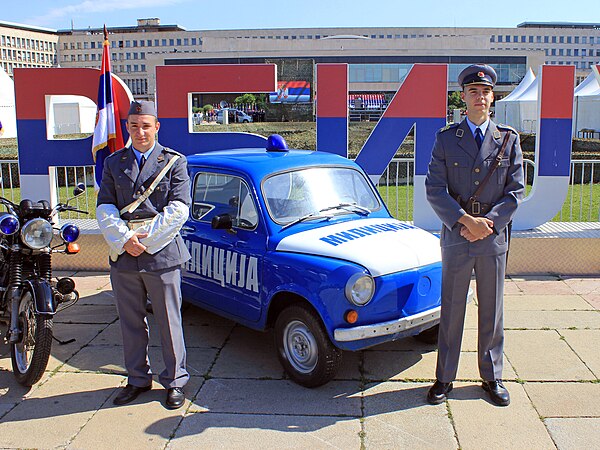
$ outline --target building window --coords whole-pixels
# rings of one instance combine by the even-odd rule
[[[169,39],[169,46],[174,46],[175,44],[175,40],[173,39]]]
[[[540,36],[536,36],[536,43],[541,43],[542,41],[542,37]]]
[[[563,56],[563,50],[561,47],[558,51],[558,55],[561,56]]]
[[[141,66],[141,71],[144,72],[146,71],[146,66],[147,65],[143,64]]]
[[[566,49],[566,54],[567,56],[571,56],[571,49]]]
[[[138,45],[138,41],[137,40],[133,40],[132,42],[132,46],[135,47],[139,46]]]
[[[499,43],[503,42],[503,38],[502,35],[498,35],[498,41]]]
[[[567,36],[567,42],[568,44],[572,43],[572,38],[571,36]]]
[[[534,36],[529,36],[529,40],[528,41],[529,43],[533,43],[534,41]]]
[[[584,35],[581,39],[581,43],[583,44],[587,44],[587,37],[585,36]]]
[[[580,37],[576,36],[574,38],[574,43],[577,44],[579,43],[579,38]]]
[[[128,60],[132,59],[131,58],[131,53],[126,53],[125,59]]]
[[[181,46],[182,45],[182,41],[181,39],[177,39],[177,41],[176,41],[178,46]]]
[[[491,43],[495,42],[495,35],[491,35],[490,38],[490,42],[493,42]]]
[[[194,46],[196,45],[196,38],[192,38],[191,41],[191,45]]]
[[[595,40],[594,37],[595,36],[590,36],[590,44],[591,44],[593,45]]]
[[[131,42],[128,40],[125,41],[125,46],[126,48],[130,48],[131,46]]]
[[[189,38],[184,38],[183,43],[183,45],[188,46],[189,44]]]
[[[522,36],[521,37],[521,43],[525,43],[526,41],[526,36],[524,35]]]
[[[556,43],[556,36],[552,36],[551,42],[554,43]]]
[[[556,49],[551,49],[551,54],[552,56],[556,56]]]
[[[578,49],[574,49],[574,56],[579,56],[579,51]]]
[[[586,56],[586,49],[581,49],[581,56],[584,57]]]
[[[140,52],[140,59],[145,60],[145,52]]]
[[[549,36],[544,36],[544,43],[549,43]]]

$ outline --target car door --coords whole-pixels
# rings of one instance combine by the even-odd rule
[[[190,167],[193,182],[192,205],[189,218],[182,230],[182,236],[192,256],[191,260],[183,267],[183,291],[186,299],[219,313],[224,314],[241,321],[257,322],[261,315],[261,299],[262,269],[267,240],[265,228],[260,216],[254,190],[250,183],[238,174],[229,174],[214,170]],[[212,228],[211,221],[215,216],[229,214],[232,220],[233,227],[229,230]]]

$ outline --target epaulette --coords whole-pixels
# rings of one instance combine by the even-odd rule
[[[498,127],[496,128],[502,128],[502,129],[514,132],[516,134],[518,134],[517,130],[514,128],[508,125],[499,123],[495,125]]]
[[[174,150],[170,148],[166,147],[163,146],[163,151],[167,153],[173,154],[175,155],[184,156],[183,154]]]
[[[113,157],[117,158],[119,157],[114,155],[120,155],[125,151],[129,148],[128,147],[124,147],[120,149],[107,156],[107,158]]]
[[[442,128],[437,132],[441,133],[447,131],[447,130],[455,128],[459,126],[461,124],[457,123],[451,123],[453,124],[449,124]]]

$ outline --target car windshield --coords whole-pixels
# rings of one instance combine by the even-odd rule
[[[380,202],[370,183],[360,171],[346,167],[314,167],[276,174],[271,176],[264,181],[262,187],[263,196],[266,202],[269,213],[274,221],[284,225],[306,219],[314,219],[341,214],[350,214],[357,213],[363,215],[380,208]]]

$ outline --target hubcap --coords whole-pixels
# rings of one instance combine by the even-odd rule
[[[295,370],[301,373],[309,373],[316,367],[318,359],[318,348],[317,343],[313,335],[307,326],[301,321],[296,320],[290,322],[285,328],[283,338],[284,349],[286,357]]]

